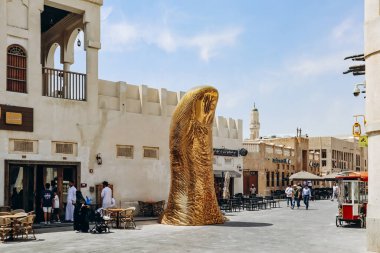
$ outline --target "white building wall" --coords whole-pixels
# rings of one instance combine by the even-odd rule
[[[366,129],[368,136],[368,195],[367,231],[367,239],[368,251],[380,252],[380,186],[379,182],[380,178],[380,158],[379,154],[380,146],[380,102],[379,98],[380,90],[380,79],[379,75],[380,61],[380,2],[377,0],[365,0],[365,7],[364,40],[364,50],[366,70],[366,118],[367,122]]]

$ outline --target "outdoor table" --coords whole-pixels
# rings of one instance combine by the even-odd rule
[[[120,226],[120,213],[126,211],[126,209],[122,208],[108,208],[107,211],[114,213],[116,213],[116,228],[119,228]]]
[[[13,237],[13,232],[14,234],[13,228],[15,224],[15,222],[18,218],[19,219],[27,217],[28,214],[26,213],[18,213],[14,214],[4,215],[1,217],[6,218],[7,218],[11,220],[11,224],[12,228],[10,236],[11,237],[7,240],[11,240],[15,239]]]

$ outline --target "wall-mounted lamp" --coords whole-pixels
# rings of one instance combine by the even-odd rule
[[[97,164],[100,165],[102,164],[102,160],[101,155],[99,152],[96,156]]]

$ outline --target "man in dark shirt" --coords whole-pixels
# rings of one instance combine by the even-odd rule
[[[42,193],[42,198],[41,203],[44,214],[45,225],[46,224],[50,224],[50,217],[52,205],[53,199],[53,193],[49,190],[50,188],[50,184],[48,183],[45,184],[45,189]]]

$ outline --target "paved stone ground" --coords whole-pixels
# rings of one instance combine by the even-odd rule
[[[138,222],[136,230],[113,230],[107,234],[90,234],[68,231],[37,234],[37,241],[17,241],[0,244],[0,253],[25,252],[261,252],[297,252],[318,253],[322,252],[347,253],[357,253],[366,252],[366,230],[351,226],[336,228],[335,223],[335,216],[337,209],[337,203],[325,200],[311,203],[309,210],[304,208],[292,210],[282,203],[280,208],[275,208],[270,210],[233,212],[227,216],[231,220],[223,225],[192,227],[182,227],[161,225],[152,221]]]

